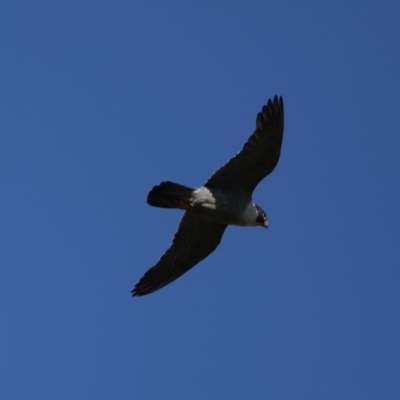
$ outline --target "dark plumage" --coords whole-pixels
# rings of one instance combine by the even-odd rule
[[[268,226],[266,213],[251,200],[252,193],[260,181],[273,171],[278,162],[282,143],[284,123],[284,111],[282,98],[275,96],[273,100],[269,100],[267,104],[257,116],[256,123],[256,129],[244,145],[241,151],[215,172],[201,188],[194,189],[168,181],[155,186],[150,192],[147,200],[150,205],[166,208],[180,208],[186,210],[170,247],[155,265],[146,272],[132,291],[132,296],[141,296],[155,291],[175,280],[211,253],[219,244],[227,225],[252,226]]]

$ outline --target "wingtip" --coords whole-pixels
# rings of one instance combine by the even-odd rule
[[[279,96],[279,98],[277,100],[280,108],[283,110],[284,105],[283,101],[283,97],[281,96]]]
[[[278,106],[283,106],[283,97],[281,96],[275,95],[272,100],[270,99],[269,98],[268,103],[275,104],[280,105]]]
[[[151,285],[149,285],[149,283],[146,278],[146,273],[135,286],[131,291],[132,298],[133,297],[139,297],[150,294],[151,293],[159,289],[159,287],[155,287]]]
[[[134,297],[139,297],[148,294],[147,292],[143,290],[141,291],[139,287],[139,286],[140,281],[131,291],[131,296]]]

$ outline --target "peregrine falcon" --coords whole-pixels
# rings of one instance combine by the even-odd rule
[[[219,244],[227,225],[268,227],[267,215],[262,208],[252,202],[252,193],[260,181],[273,171],[279,160],[284,128],[284,110],[282,97],[275,96],[273,100],[269,100],[258,114],[256,120],[256,129],[244,145],[241,151],[215,172],[202,187],[195,189],[168,181],[160,183],[149,192],[147,202],[152,206],[166,208],[177,208],[185,210],[177,231],[170,247],[155,265],[146,272],[132,291],[132,296],[141,296],[154,292],[175,280],[213,252]]]

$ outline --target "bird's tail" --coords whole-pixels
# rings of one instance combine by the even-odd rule
[[[149,193],[147,199],[148,204],[156,207],[169,208],[178,208],[187,210],[192,206],[193,202],[193,195],[194,189],[181,185],[171,182],[167,181],[161,183],[153,188]]]

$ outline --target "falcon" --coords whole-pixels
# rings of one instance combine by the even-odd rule
[[[132,290],[132,296],[141,296],[149,294],[165,286],[178,278],[205,258],[216,249],[220,242],[223,234],[228,225],[268,227],[267,216],[263,209],[252,202],[252,194],[258,183],[273,171],[279,160],[283,136],[284,120],[284,110],[282,97],[275,97],[269,100],[256,117],[256,129],[244,145],[241,151],[215,172],[202,187],[195,189],[168,181],[163,182],[153,188],[149,193],[147,199],[148,204],[155,207],[170,208],[177,208],[185,210],[177,231],[170,247],[153,267],[148,270]]]

